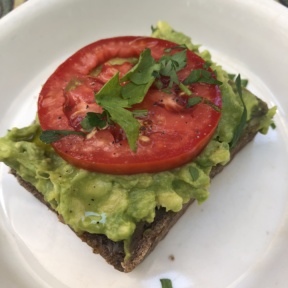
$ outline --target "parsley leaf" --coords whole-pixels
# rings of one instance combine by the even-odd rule
[[[129,80],[134,83],[140,85],[149,83],[153,77],[152,74],[154,70],[157,70],[158,66],[158,65],[155,60],[151,55],[151,50],[147,48],[140,54],[139,61],[134,67],[121,78],[121,82],[123,82]]]
[[[188,99],[187,108],[189,108],[198,104],[202,102],[203,98],[199,96],[195,97],[192,97]]]
[[[89,112],[87,113],[85,118],[80,123],[82,127],[85,131],[90,131],[94,129],[96,127],[102,129],[106,127],[108,123],[107,117],[107,113],[104,109],[103,113],[99,113]]]
[[[122,98],[129,100],[129,106],[132,106],[134,104],[142,102],[146,94],[153,83],[155,79],[154,75],[154,71],[159,69],[159,65],[151,55],[151,49],[145,49],[140,55],[138,63],[128,72],[120,79],[120,83],[121,82],[131,81],[122,87]]]
[[[170,48],[167,48],[163,51],[167,53],[168,53],[175,49],[188,49],[187,45],[185,44],[180,44],[182,45],[178,45]]]
[[[196,167],[190,166],[189,169],[190,174],[193,181],[197,181],[199,177],[199,171]]]
[[[122,99],[122,87],[119,82],[119,73],[116,73],[102,88],[95,96],[96,102],[101,106],[110,114],[111,120],[120,125],[124,131],[126,135],[129,145],[134,152],[138,149],[136,144],[138,137],[140,125],[138,121],[133,117],[133,113],[125,108],[131,107],[131,105],[127,99]]]
[[[161,284],[162,288],[173,288],[172,283],[173,282],[169,279],[160,279]]]
[[[186,49],[184,50],[176,53],[172,55],[165,55],[161,57],[159,61],[160,65],[159,75],[163,76],[170,77],[170,81],[168,87],[171,88],[173,84],[174,83],[179,84],[178,75],[177,77],[177,72],[184,68],[187,64],[187,58],[186,54],[187,50]]]
[[[61,130],[45,130],[47,131],[42,131],[42,132],[39,138],[40,138],[41,141],[47,144],[50,144],[59,140],[64,137],[68,135],[73,135],[71,134],[85,136],[85,133],[84,133],[80,131]]]
[[[243,99],[242,92],[241,80],[241,76],[239,75],[238,75],[235,82],[236,82],[236,84],[237,92],[239,96],[243,106],[243,111],[241,116],[240,121],[234,133],[233,138],[230,144],[230,148],[234,148],[239,139],[242,134],[246,124],[247,118],[247,109]]]
[[[140,110],[133,110],[132,113],[134,117],[146,117],[148,115],[148,111],[147,109],[144,109]]]
[[[183,84],[187,85],[192,84],[198,82],[210,84],[220,85],[223,83],[214,78],[211,72],[203,69],[194,69],[183,82]]]

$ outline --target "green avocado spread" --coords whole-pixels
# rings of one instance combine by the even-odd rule
[[[153,222],[156,208],[163,207],[168,211],[178,212],[192,197],[200,203],[206,200],[209,195],[208,189],[210,184],[209,174],[213,166],[226,164],[230,159],[230,145],[236,128],[242,115],[243,105],[227,73],[219,66],[213,63],[211,68],[217,72],[217,79],[223,83],[220,87],[222,94],[223,107],[221,119],[216,132],[213,138],[205,149],[193,162],[173,170],[158,173],[142,174],[123,176],[95,173],[73,167],[59,157],[49,145],[42,143],[39,139],[41,130],[37,120],[30,126],[22,129],[14,128],[8,132],[6,136],[0,138],[0,160],[13,169],[26,181],[32,184],[36,189],[42,193],[45,199],[63,218],[65,222],[80,234],[85,231],[92,233],[105,234],[110,240],[117,241],[124,240],[124,244],[127,249],[136,226],[139,221]],[[254,111],[259,100],[247,90],[243,88],[243,99],[247,109],[247,118],[253,122],[253,117],[257,117],[257,130],[265,134],[270,126],[276,107],[264,112]],[[181,44],[185,44],[207,61],[211,61],[209,51],[199,52],[198,47],[192,44],[190,38],[173,30],[169,25],[160,21],[151,36],[169,40]],[[128,248],[125,255],[129,255]]]

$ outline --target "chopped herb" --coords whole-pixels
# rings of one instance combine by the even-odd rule
[[[121,78],[121,82],[124,82],[129,80],[134,83],[139,85],[148,83],[154,78],[152,75],[153,71],[158,69],[158,65],[155,60],[151,55],[151,50],[147,48],[140,55],[138,63],[127,73]]]
[[[228,73],[228,77],[230,80],[234,80],[236,76],[236,74],[234,74]]]
[[[248,79],[241,79],[241,86],[245,88],[246,88],[249,82]],[[235,81],[236,75],[234,74],[228,74],[228,78],[233,81]]]
[[[196,168],[192,166],[190,166],[189,169],[190,174],[193,181],[197,181],[199,177],[199,170]]]
[[[172,283],[173,282],[169,279],[160,279],[161,284],[162,288],[173,288]]]
[[[240,121],[234,133],[233,138],[230,144],[230,148],[234,148],[239,139],[242,134],[246,124],[247,118],[247,109],[245,104],[243,100],[242,92],[241,77],[239,74],[236,79],[236,84],[237,92],[240,98],[241,102],[243,106],[243,111],[241,116]]]
[[[203,103],[208,105],[212,108],[218,112],[221,112],[221,108],[219,107],[209,100],[205,98],[200,96],[195,96],[197,97],[192,97],[188,99],[188,104],[187,102],[186,108],[189,108],[194,106],[202,102]]]
[[[104,112],[100,113],[89,112],[87,113],[85,118],[81,121],[81,125],[84,130],[89,131],[93,130],[95,127],[98,128],[102,129],[106,127],[108,125],[107,116],[108,112],[104,110]]]
[[[182,83],[180,81],[179,86],[179,87],[186,95],[191,96],[192,96],[192,93],[189,88]]]
[[[272,129],[276,129],[277,128],[275,123],[273,121],[270,125],[270,126]]]
[[[241,86],[245,88],[247,87],[248,83],[248,79],[242,79],[241,82]]]
[[[221,108],[219,107],[209,100],[205,98],[204,97],[203,102],[208,105],[212,108],[218,112],[221,112]]]
[[[165,76],[170,78],[170,81],[168,87],[171,88],[173,84],[174,83],[179,84],[178,75],[177,77],[177,72],[184,68],[187,64],[187,58],[186,54],[187,50],[186,49],[184,50],[176,53],[172,55],[165,55],[161,57],[159,61],[160,65],[159,76]]]
[[[157,26],[156,28],[152,25],[151,24],[151,29],[152,33],[153,33],[158,30]]]
[[[146,117],[148,114],[148,110],[144,109],[142,110],[133,110],[132,113],[134,117],[141,117],[139,118],[143,117]]]
[[[178,49],[188,49],[186,44],[180,44],[182,45],[178,45],[170,48],[166,48],[164,51],[164,52],[169,53],[173,50]]]
[[[199,96],[195,97],[192,97],[188,99],[188,102],[186,107],[189,108],[198,104],[202,102],[203,98]]]
[[[101,106],[110,114],[111,120],[120,125],[124,131],[126,135],[131,150],[135,152],[138,149],[136,144],[138,137],[140,125],[138,121],[134,118],[132,112],[124,108],[129,108],[130,106],[129,100],[122,98],[122,87],[119,82],[119,73],[117,73],[105,84],[99,92],[95,94],[95,98],[97,103]]]
[[[59,140],[65,136],[74,134],[75,135],[85,136],[85,133],[84,133],[80,131],[59,130],[46,130],[41,133],[40,137],[39,137],[41,141],[47,144],[50,144],[54,142]]]
[[[203,63],[203,68],[206,69],[207,69],[213,64],[211,62],[207,61],[205,61],[204,65]]]
[[[213,74],[209,71],[202,69],[194,69],[189,75],[183,82],[183,84],[187,85],[199,82],[202,83],[213,84],[217,85],[221,85],[223,83],[217,80],[218,79],[213,78]]]

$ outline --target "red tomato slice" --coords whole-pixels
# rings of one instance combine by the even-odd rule
[[[168,94],[152,86],[145,97],[142,103],[135,105],[134,109],[148,109],[148,115],[138,120],[141,124],[137,153],[131,151],[124,133],[117,125],[108,127],[102,130],[96,130],[85,137],[77,135],[69,135],[56,142],[52,143],[53,148],[65,160],[75,166],[92,171],[114,174],[132,174],[168,170],[187,163],[197,156],[208,143],[212,136],[220,119],[221,113],[209,105],[201,103],[190,108],[186,108],[187,98],[179,88],[173,85],[172,93]],[[81,130],[80,122],[85,116],[87,112],[101,112],[102,108],[96,104],[94,96],[109,79],[119,71],[122,76],[134,66],[128,60],[116,65],[110,64],[109,60],[118,58],[125,59],[139,56],[145,48],[150,48],[152,56],[157,60],[161,58],[165,49],[174,47],[178,44],[154,38],[153,37],[119,37],[101,40],[84,47],[69,58],[52,74],[43,87],[38,102],[38,113],[40,124],[43,130]],[[202,83],[195,83],[189,86],[194,95],[204,97],[212,103],[221,108],[221,95],[219,87],[215,85]],[[204,60],[191,51],[187,51],[187,66],[178,73],[178,80],[183,81],[193,69],[203,69]]]

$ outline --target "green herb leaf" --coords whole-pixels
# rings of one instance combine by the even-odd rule
[[[140,54],[139,61],[129,72],[128,72],[121,78],[121,82],[130,81],[137,85],[146,84],[150,82],[153,77],[152,74],[154,70],[158,70],[158,65],[155,60],[151,55],[151,51],[150,49],[146,49]]]
[[[197,97],[192,97],[188,99],[187,108],[189,108],[198,104],[202,102],[203,98],[199,96],[195,96]]]
[[[190,166],[189,169],[190,174],[193,181],[197,181],[199,177],[199,170],[196,168],[192,166]]]
[[[127,84],[122,87],[122,96],[123,98],[128,100],[128,103],[129,107],[130,107],[135,104],[140,103],[142,102],[144,98],[150,87],[154,81],[155,78],[153,78],[146,84],[138,85],[132,82],[127,83]]]
[[[126,135],[131,150],[135,152],[137,149],[137,141],[139,133],[140,124],[133,116],[132,112],[123,108],[127,108],[132,107],[127,99],[123,99],[121,95],[122,93],[122,87],[119,82],[119,73],[118,73],[110,79],[95,96],[96,102],[101,106],[110,114],[111,120],[120,125],[124,131]]]
[[[199,82],[202,83],[213,84],[217,85],[221,85],[222,83],[223,82],[216,80],[218,79],[213,78],[213,74],[209,71],[202,69],[195,69],[197,70],[193,70],[189,75],[183,82],[183,84],[187,85]]]
[[[106,105],[111,105],[111,102],[114,106],[125,107],[130,107],[129,102],[127,99],[123,99],[121,94],[122,88],[122,87],[119,82],[119,72],[118,72],[107,82],[95,96],[96,103],[104,108],[105,108]]]
[[[205,69],[208,69],[212,64],[210,61],[206,61],[203,65],[204,70]]]
[[[144,110],[133,110],[132,113],[134,117],[140,117],[138,118],[145,117],[148,115],[148,110],[146,109],[142,109]]]
[[[102,129],[107,126],[107,116],[106,118],[107,113],[105,110],[103,113],[99,113],[89,112],[87,113],[85,118],[82,120],[80,124],[84,130],[89,131],[93,130],[95,127],[98,128]]]
[[[246,124],[247,120],[247,109],[245,104],[243,100],[242,92],[241,77],[239,74],[236,79],[236,84],[237,92],[239,96],[243,106],[243,111],[241,116],[240,121],[234,132],[233,138],[230,144],[230,148],[234,148],[239,139],[242,134]]]
[[[159,61],[160,65],[160,69],[159,74],[162,76],[170,77],[169,88],[171,88],[173,84],[174,83],[179,84],[178,75],[177,77],[177,72],[184,68],[187,64],[187,51],[186,49],[184,50],[176,53],[172,55],[165,55],[161,57]]]
[[[173,288],[172,283],[173,282],[169,279],[160,279],[161,284],[162,288]]]
[[[180,44],[182,45],[178,45],[170,48],[166,48],[164,51],[164,52],[169,53],[173,50],[178,49],[188,49],[187,45],[185,44]]]
[[[245,88],[246,88],[249,82],[248,79],[241,79],[241,86]],[[231,81],[235,80],[236,75],[234,74],[228,74],[228,76],[229,80],[233,80]]]
[[[276,122],[272,122],[270,125],[270,126],[273,130],[277,128],[276,124],[274,123]]]
[[[182,83],[180,81],[179,86],[179,87],[186,95],[191,96],[192,96],[193,93],[192,92],[189,88]]]
[[[125,132],[129,145],[132,151],[136,152],[137,150],[137,140],[139,135],[140,123],[133,117],[133,113],[130,111],[121,107],[117,107],[112,104],[111,106],[107,105],[105,107],[111,116],[111,118],[114,122],[118,123]]]
[[[68,135],[76,135],[85,136],[85,133],[84,133],[80,131],[61,130],[60,130],[46,130],[41,133],[40,137],[39,137],[41,141],[47,144],[50,144],[59,140]]]

